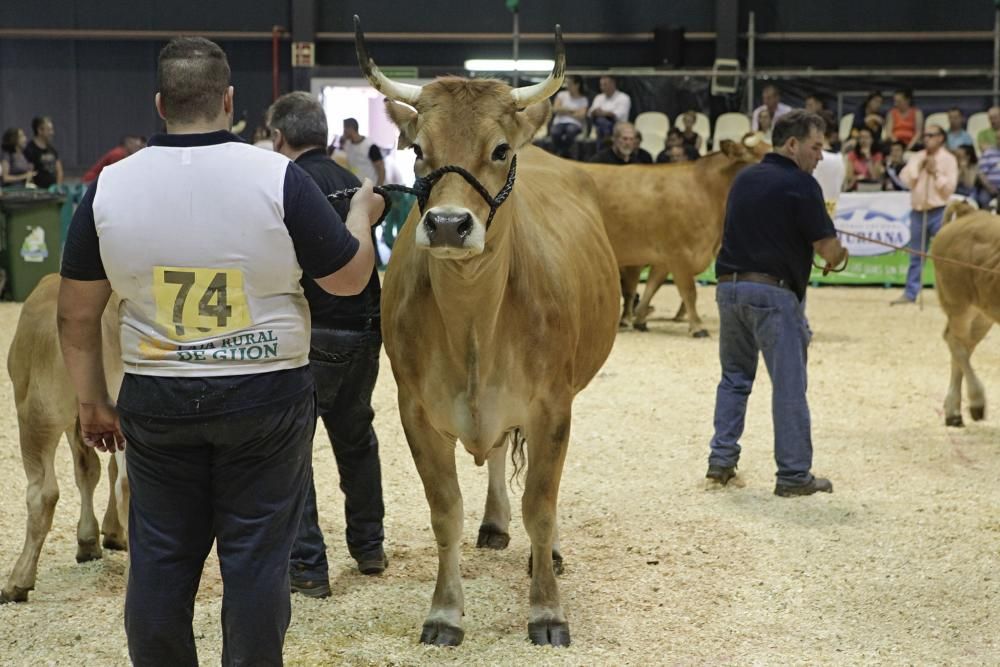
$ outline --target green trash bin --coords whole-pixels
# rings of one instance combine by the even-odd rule
[[[58,272],[60,268],[62,236],[61,229],[61,211],[66,197],[57,193],[27,189],[25,190],[5,191],[0,197],[0,221],[2,225],[2,263],[6,276],[5,294],[15,301],[24,301],[44,275]]]

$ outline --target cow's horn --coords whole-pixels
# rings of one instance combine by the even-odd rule
[[[423,90],[421,86],[393,81],[382,73],[369,55],[359,17],[354,15],[356,53],[360,67],[365,77],[372,86],[388,98],[408,104],[413,106]]]
[[[511,91],[517,108],[522,109],[541,101],[547,99],[559,91],[563,83],[566,61],[561,26],[557,24],[555,28],[555,57],[553,70],[545,80],[537,84],[517,88]]]

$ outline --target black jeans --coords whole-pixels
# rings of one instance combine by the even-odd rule
[[[372,423],[374,416],[371,400],[379,369],[379,357],[382,341],[378,323],[365,330],[312,329],[310,361],[318,396],[318,411],[327,431],[339,471],[340,487],[345,497],[346,539],[350,555],[359,560],[380,555],[384,539],[383,519],[384,515],[378,442]],[[320,581],[328,579],[328,565],[324,540],[318,521],[315,487],[310,480],[305,507],[292,551],[289,567],[293,578],[304,580]]]
[[[202,422],[172,422],[121,415],[121,424],[128,442],[126,461],[131,494],[129,521],[130,568],[125,607],[125,624],[131,661],[138,666],[159,665],[177,667],[198,665],[192,626],[194,603],[206,557],[215,541],[224,586],[222,607],[223,665],[281,665],[283,640],[291,617],[287,562],[311,477],[311,459],[316,409],[314,400],[304,400],[286,409],[210,419]]]

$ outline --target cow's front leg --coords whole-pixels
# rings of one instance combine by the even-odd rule
[[[685,269],[674,271],[674,281],[682,300],[682,308],[686,309],[688,317],[690,335],[697,338],[710,337],[698,313],[696,305],[697,299],[697,293],[694,275]]]
[[[637,306],[633,323],[633,328],[640,331],[648,331],[647,320],[651,310],[650,305],[655,294],[671,272],[667,266],[653,264],[650,268],[642,298]]]
[[[619,268],[620,276],[621,289],[623,300],[623,308],[619,325],[623,327],[628,325],[634,319],[634,309],[635,303],[634,298],[636,295],[642,268],[641,266],[629,266]]]
[[[449,646],[458,646],[464,638],[462,623],[464,604],[460,570],[460,548],[463,520],[463,505],[455,464],[455,440],[439,432],[429,424],[423,411],[419,406],[404,407],[406,400],[400,391],[400,411],[406,437],[429,503],[432,525],[438,549],[438,574],[430,611],[423,625],[420,641],[426,644]]]
[[[509,499],[506,486],[506,456],[509,449],[508,438],[504,436],[500,445],[494,448],[487,459],[489,482],[484,514],[477,540],[477,548],[505,549],[510,542],[509,527],[511,514]]]
[[[531,642],[540,645],[568,646],[570,642],[569,626],[561,606],[554,568],[553,550],[556,545],[557,525],[557,502],[559,486],[568,443],[571,411],[567,400],[565,407],[541,406],[526,432],[528,459],[525,487],[522,503],[524,522],[531,541],[531,561],[532,565],[528,632]]]

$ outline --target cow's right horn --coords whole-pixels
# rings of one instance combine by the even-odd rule
[[[541,101],[547,99],[559,91],[562,86],[565,73],[566,59],[561,27],[558,23],[555,27],[555,57],[553,70],[545,80],[537,84],[517,88],[511,91],[517,107],[522,109]]]
[[[359,64],[365,77],[372,86],[388,98],[408,104],[413,106],[420,95],[422,90],[422,86],[397,82],[390,79],[382,73],[369,55],[364,36],[361,28],[359,15],[354,15],[355,37],[356,52]]]

